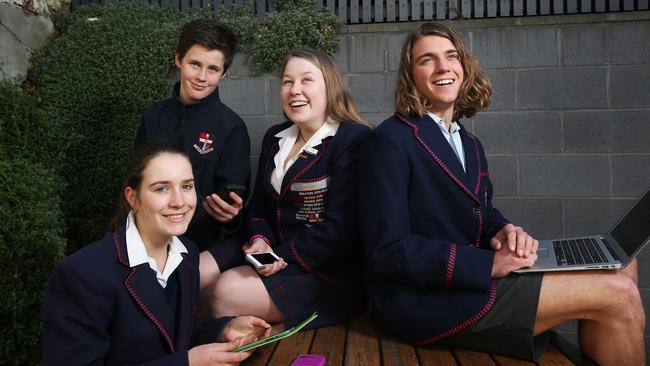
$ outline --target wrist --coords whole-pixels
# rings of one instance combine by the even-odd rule
[[[248,246],[250,246],[257,240],[261,240],[265,242],[270,248],[271,246],[270,240],[266,237],[260,234],[256,234],[256,235],[251,236],[248,241]]]

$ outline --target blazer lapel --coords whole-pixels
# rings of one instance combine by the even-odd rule
[[[433,151],[451,171],[457,179],[461,180],[465,184],[467,184],[467,179],[466,174],[458,157],[448,142],[437,124],[427,116],[422,119],[422,123],[420,123],[420,136],[422,139]]]
[[[178,317],[176,327],[177,331],[176,342],[176,349],[180,351],[187,349],[191,336],[192,318],[196,310],[197,305],[192,302],[193,297],[192,293],[195,289],[192,288],[194,281],[192,277],[192,263],[189,262],[187,254],[183,254],[183,260],[176,270],[178,276],[179,284],[177,301],[178,311]]]
[[[420,145],[424,148],[426,152],[443,170],[450,179],[473,200],[480,205],[480,202],[473,190],[473,186],[468,185],[469,179],[467,175],[464,171],[460,162],[448,143],[437,125],[427,116],[417,119],[412,119],[396,112],[396,117],[401,121],[414,129],[414,137]],[[467,150],[465,154],[467,156]]]
[[[460,132],[465,154],[465,163],[468,187],[472,190],[474,194],[480,197],[479,191],[482,168],[479,153],[478,142],[476,138],[465,130],[464,126],[461,125],[461,129]]]
[[[276,141],[271,147],[265,162],[264,175],[265,180],[264,181],[267,191],[275,197],[279,196],[273,187],[271,183],[271,175],[274,170],[275,166],[275,161],[274,163],[275,156],[279,150],[279,142],[280,138],[276,138]]]
[[[160,286],[147,263],[145,263],[131,268],[124,282],[126,288],[138,307],[160,332],[166,344],[169,348],[171,352],[175,351],[173,339],[174,332],[172,327],[174,314],[171,313]],[[124,225],[122,225],[113,235],[119,262],[129,268],[128,256],[126,249],[126,243]]]
[[[300,153],[298,158],[292,166],[287,171],[283,179],[280,197],[281,200],[290,188],[291,184],[295,182],[317,163],[323,156],[331,139],[331,136],[324,139],[321,144],[317,145],[313,149],[317,150],[316,154],[305,152],[304,151]]]

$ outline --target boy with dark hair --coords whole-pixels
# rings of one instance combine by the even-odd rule
[[[189,155],[192,164],[197,194],[203,203],[197,207],[196,213],[185,235],[192,240],[203,250],[229,240],[239,240],[240,212],[246,197],[233,192],[228,193],[230,204],[215,193],[229,185],[250,186],[250,143],[246,126],[238,115],[220,101],[218,89],[219,82],[230,66],[237,47],[237,37],[228,27],[212,19],[197,19],[185,25],[182,30],[175,54],[175,63],[180,71],[180,81],[174,85],[171,97],[156,103],[143,112],[141,123],[134,142],[134,148],[147,141],[155,141],[179,147]],[[201,266],[207,260],[212,265],[219,265],[215,255],[205,251],[201,256]],[[201,278],[202,287],[212,281]],[[218,245],[217,247],[235,247],[232,245]],[[222,258],[228,257],[225,253],[218,256]]]

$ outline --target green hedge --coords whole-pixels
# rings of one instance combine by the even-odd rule
[[[2,271],[0,278],[0,319],[3,335],[0,339],[0,364],[13,365],[36,365],[40,363],[40,353],[41,302],[48,276],[55,263],[62,258],[65,245],[63,234],[63,220],[56,189],[58,182],[51,170],[46,169],[43,165],[18,158],[0,161],[0,223],[0,267]]]
[[[63,235],[64,223],[59,196],[65,183],[48,167],[58,155],[57,142],[63,141],[59,129],[45,121],[39,123],[40,113],[39,107],[41,100],[32,92],[25,92],[20,85],[10,82],[1,82],[0,87],[0,188],[0,267],[2,271],[0,278],[0,322],[4,336],[0,337],[0,365],[34,365],[40,363],[40,311],[42,296],[49,273],[57,261],[62,257],[66,242]]]
[[[296,48],[305,47],[317,48],[333,56],[337,52],[339,41],[337,35],[341,25],[340,19],[328,10],[316,6],[313,0],[275,0],[278,11],[270,13],[268,16],[256,19],[255,24],[255,31],[252,35],[251,60],[255,69],[262,72],[271,72],[277,69],[288,52]]]
[[[62,195],[70,252],[101,237],[107,228],[107,223],[113,211],[115,196],[139,121],[139,116],[146,107],[169,94],[170,80],[174,74],[173,52],[180,28],[187,18],[168,9],[135,5],[103,6],[92,5],[81,7],[72,13],[63,34],[32,59],[33,67],[28,77],[41,100],[41,118],[75,135],[63,149],[62,157],[55,165],[68,186]]]

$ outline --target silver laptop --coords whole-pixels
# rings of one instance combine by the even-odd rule
[[[637,200],[633,206],[605,235],[599,236],[579,237],[539,241],[538,259],[532,267],[520,269],[516,273],[580,270],[613,269],[626,267],[650,242],[650,188]]]

